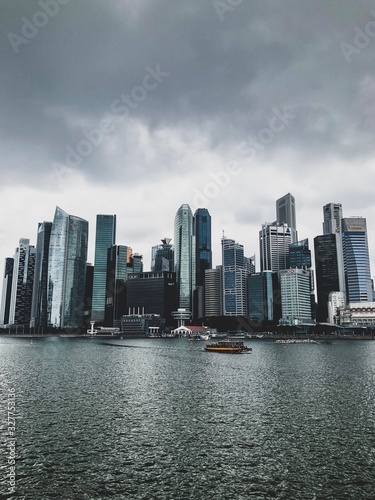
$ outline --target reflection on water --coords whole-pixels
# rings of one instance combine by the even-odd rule
[[[16,424],[16,498],[39,499],[57,498],[177,499],[242,499],[255,498],[306,499],[373,498],[375,454],[375,344],[370,342],[335,341],[331,344],[283,345],[264,340],[252,342],[253,354],[231,355],[203,352],[203,344],[188,342],[184,339],[136,340],[51,339],[33,340],[4,338],[0,343],[0,379],[3,387],[1,406],[1,442],[3,451],[7,443],[6,400],[9,387],[15,388],[17,409],[21,417]],[[4,453],[1,462],[1,491],[8,491],[7,458]]]

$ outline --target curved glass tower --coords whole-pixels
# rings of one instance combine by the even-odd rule
[[[188,204],[181,205],[176,214],[174,224],[174,232],[175,264],[176,280],[178,284],[179,292],[179,301],[178,299],[179,308],[191,309],[192,275],[192,227],[193,219],[192,212]]]
[[[56,328],[73,327],[80,327],[83,323],[83,316],[85,292],[85,277],[88,241],[88,221],[68,214],[57,206],[51,231],[49,252],[48,277],[48,325]]]

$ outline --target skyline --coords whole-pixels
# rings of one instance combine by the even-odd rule
[[[96,214],[117,214],[117,243],[131,246],[134,251],[143,255],[144,269],[150,268],[151,248],[164,237],[173,237],[173,219],[180,204],[189,203],[193,214],[197,208],[208,208],[212,218],[213,268],[221,262],[221,233],[243,245],[246,256],[254,255],[259,269],[259,231],[263,223],[275,220],[275,201],[289,192],[295,197],[298,239],[308,238],[313,252],[313,237],[322,234],[323,206],[328,203],[342,203],[344,217],[361,216],[367,219],[371,266],[374,270],[375,212],[372,190],[375,178],[373,165],[374,95],[375,80],[372,65],[375,48],[373,2],[320,1],[310,4],[287,0],[280,6],[268,1],[249,4],[243,1],[221,12],[213,1],[174,2],[139,0],[135,6],[119,0],[107,4],[94,0],[89,3],[57,2],[54,16],[41,7],[48,1],[3,1],[0,31],[3,66],[0,89],[1,114],[1,171],[0,262],[12,256],[20,238],[27,238],[35,246],[38,222],[52,221],[56,205],[90,222],[88,262],[94,263],[95,222]]]

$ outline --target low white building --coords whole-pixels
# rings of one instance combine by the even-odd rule
[[[353,302],[345,306],[339,308],[340,325],[346,327],[367,326],[371,325],[375,325],[375,302]]]

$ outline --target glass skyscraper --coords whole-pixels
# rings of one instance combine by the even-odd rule
[[[291,228],[286,224],[278,224],[276,221],[272,223],[266,223],[262,225],[262,229],[259,233],[260,251],[260,267],[262,272],[267,270],[275,272],[287,269],[290,267],[289,258],[289,246],[292,241],[291,236]]]
[[[48,322],[47,302],[48,288],[48,264],[49,246],[52,226],[52,222],[43,222],[38,224],[35,267],[32,302],[31,319],[30,326],[41,326],[46,327]]]
[[[85,300],[85,280],[88,240],[88,221],[68,214],[57,206],[52,226],[50,239],[48,273],[48,325],[57,328],[79,327],[83,325],[83,316]]]
[[[31,316],[31,311],[33,287],[35,260],[35,247],[29,244],[29,239],[20,239],[19,246],[16,250],[14,260],[12,287],[9,317],[9,324],[29,325]]]
[[[348,302],[357,302],[372,301],[372,290],[368,244],[367,235],[366,219],[361,217],[342,218],[342,243],[346,290]]]
[[[341,238],[339,233],[329,233],[327,234],[318,236],[314,238],[315,259],[315,268],[317,288],[317,322],[324,322],[328,321],[328,303],[330,292],[345,292],[344,272],[341,247]]]
[[[166,271],[174,271],[174,253],[173,246],[170,238],[164,238],[160,241],[163,243],[152,247],[151,260],[151,271],[155,272]]]
[[[104,324],[105,314],[106,290],[107,263],[108,249],[115,244],[116,234],[116,215],[104,215],[98,214],[96,220],[96,231],[95,250],[94,273],[93,292],[92,307],[92,313],[91,320]]]
[[[276,321],[280,319],[280,312],[281,308],[280,299],[278,295],[278,281],[277,274],[270,271],[263,271],[249,275],[247,279],[248,287],[248,316],[251,320],[262,321]]]
[[[244,262],[244,250],[243,246],[233,240],[222,237],[222,262],[223,284],[223,314],[226,316],[247,316],[247,298],[246,281],[247,273]]]
[[[126,313],[126,283],[128,275],[128,268],[127,264],[128,256],[128,247],[123,245],[114,245],[108,249],[106,288],[105,321],[105,325],[110,327],[115,326],[115,322],[120,320],[122,315]]]
[[[9,324],[9,318],[11,297],[12,285],[13,273],[14,259],[9,257],[5,259],[5,265],[3,282],[0,315],[0,324],[5,325]]]
[[[193,219],[192,212],[188,204],[181,205],[176,214],[174,222],[175,262],[175,266],[176,278],[178,286],[178,294],[179,298],[177,307],[191,310],[192,278],[192,235]]]
[[[195,278],[193,286],[197,287],[200,286],[204,286],[205,278],[205,270],[212,268],[211,230],[211,217],[207,209],[204,208],[200,208],[195,211],[193,222],[193,240],[195,257],[194,260],[194,276]]]

